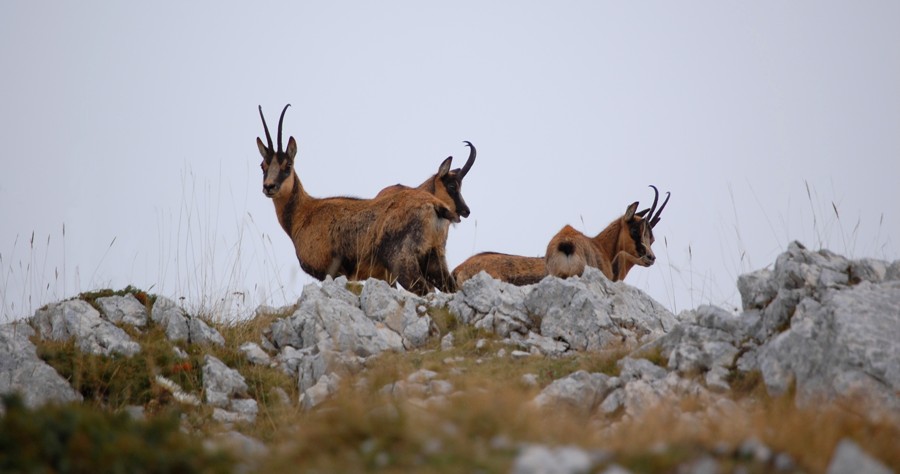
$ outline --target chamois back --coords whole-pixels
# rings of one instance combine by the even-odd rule
[[[455,268],[452,273],[457,285],[461,286],[464,282],[480,272],[484,271],[494,278],[519,286],[537,283],[547,275],[546,266],[542,257],[528,257],[492,252],[482,252],[469,258]]]
[[[455,222],[459,222],[459,217],[466,217],[470,216],[470,210],[462,195],[462,181],[474,163],[476,155],[476,148],[468,141],[464,141],[471,151],[464,167],[451,170],[452,156],[445,159],[440,165],[437,173],[427,179],[415,189],[430,193],[444,203],[459,216]],[[400,183],[383,189],[376,195],[376,199],[404,190],[413,189]]]

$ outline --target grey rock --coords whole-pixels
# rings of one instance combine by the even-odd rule
[[[464,323],[493,332],[501,337],[509,337],[510,333],[515,332],[523,334],[539,327],[539,321],[530,317],[524,303],[526,295],[530,292],[533,286],[520,287],[496,280],[483,271],[465,282],[449,303],[450,310]]]
[[[186,341],[192,344],[214,344],[222,347],[225,343],[223,336],[199,317],[187,315],[175,302],[159,295],[151,310],[151,320],[165,328],[167,338],[171,341]]]
[[[536,284],[525,300],[526,312],[540,319],[540,334],[551,339],[565,342],[571,349],[593,351],[601,350],[620,344],[634,345],[655,339],[665,334],[675,326],[677,321],[672,313],[641,291],[622,282],[611,282],[598,270],[588,267],[580,278],[561,279],[549,277]]]
[[[889,281],[900,280],[900,259],[891,263],[888,267],[886,271],[885,277],[884,279]]]
[[[796,382],[797,402],[802,405],[818,399],[851,398],[867,401],[875,406],[900,411],[900,400],[895,396],[900,390],[900,280],[874,284],[865,282],[851,288],[825,290],[819,301],[807,297],[797,306],[789,329],[762,346],[758,355],[759,366],[769,392],[773,394],[784,394],[792,382]]]
[[[441,350],[451,350],[454,346],[454,337],[453,333],[449,333],[441,338]]]
[[[533,401],[536,406],[543,408],[566,407],[580,414],[590,414],[605,397],[613,387],[609,383],[610,377],[601,373],[591,373],[581,370],[553,382],[542,390]]]
[[[883,281],[886,277],[889,264],[884,261],[869,258],[851,261],[849,270],[851,283],[866,281],[876,283]]]
[[[230,368],[218,359],[210,355],[204,356],[204,365],[202,369],[204,392],[207,403],[215,407],[224,408],[228,407],[232,399],[239,396],[247,397],[248,387],[244,378],[238,371]]]
[[[709,388],[722,392],[730,389],[726,380],[730,369],[733,365],[745,338],[743,325],[739,318],[718,307],[703,305],[694,310],[687,311],[679,315],[680,323],[667,334],[635,351],[634,356],[639,357],[655,350],[668,361],[668,368],[686,376],[702,374]]]
[[[31,321],[39,336],[43,338],[58,341],[74,339],[77,346],[81,351],[101,355],[117,354],[131,356],[140,352],[140,345],[132,340],[124,330],[101,318],[99,313],[87,302],[80,300],[71,300],[58,303],[51,304],[37,311]]]
[[[182,309],[172,300],[162,296],[158,296],[151,310],[151,320],[162,326],[165,330],[167,338],[171,341],[190,341],[190,332],[186,315]]]
[[[419,348],[426,343],[430,336],[437,333],[437,329],[429,316],[420,314],[419,307],[425,309],[422,299],[413,294],[401,289],[396,290],[390,287],[387,282],[375,279],[368,279],[359,299],[361,309],[370,319],[382,323],[402,337],[404,345],[407,349]]]
[[[243,420],[251,423],[255,421],[258,413],[258,404],[256,400],[251,398],[245,398],[241,399],[231,399],[229,406],[230,410],[242,417]]]
[[[62,403],[82,400],[81,394],[74,390],[64,378],[37,356],[36,348],[29,338],[34,335],[34,330],[25,323],[13,323],[0,326],[0,394],[18,393],[27,407],[34,408],[52,402]],[[0,405],[0,414],[3,410]]]
[[[148,321],[148,313],[146,307],[138,301],[136,297],[129,293],[123,296],[100,297],[95,300],[103,316],[109,321],[115,323],[123,323],[138,327],[145,327]]]
[[[248,361],[256,365],[269,366],[272,361],[269,355],[256,344],[251,342],[248,342],[241,345],[239,349],[244,355]]]
[[[738,276],[737,286],[742,300],[742,306],[744,310],[757,309],[765,308],[776,297],[778,289],[775,287],[772,276],[773,272],[768,269],[763,269]]]
[[[523,385],[527,387],[538,387],[538,378],[536,374],[530,373],[526,373],[521,376],[520,380]]]
[[[516,333],[510,334],[510,340],[514,343],[532,352],[550,356],[560,356],[564,354],[570,349],[569,345],[565,341],[557,340],[529,331],[526,336]]]
[[[329,397],[336,392],[340,381],[340,376],[333,373],[324,375],[312,386],[306,390],[301,394],[299,402],[302,408],[309,410],[317,406],[323,402]]]
[[[574,474],[590,472],[594,464],[594,460],[589,452],[577,447],[571,446],[549,447],[541,445],[526,445],[515,458],[511,472],[515,474]]]
[[[829,474],[890,474],[893,472],[879,461],[865,453],[856,443],[849,439],[844,439],[838,443],[826,472]]]
[[[324,344],[334,351],[352,353],[358,356],[367,357],[387,350],[398,351],[404,350],[402,337],[384,324],[368,318],[359,307],[359,298],[341,285],[341,278],[332,282],[327,280],[320,285],[310,284],[305,286],[296,311],[288,320],[276,322],[270,330],[278,347],[293,346],[298,349],[302,349]]]
[[[210,327],[207,323],[198,317],[192,316],[188,318],[188,323],[190,339],[191,344],[214,344],[220,346],[224,346],[225,341],[223,336],[215,329]]]

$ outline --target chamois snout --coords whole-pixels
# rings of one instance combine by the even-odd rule
[[[641,260],[642,260],[643,265],[648,267],[654,264],[656,259],[655,255],[654,255],[651,250],[650,252],[643,256]]]
[[[277,187],[278,187],[276,183],[264,183],[263,186],[263,193],[268,197],[274,197],[277,192]]]

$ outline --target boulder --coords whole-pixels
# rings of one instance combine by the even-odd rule
[[[826,472],[828,474],[891,474],[893,471],[876,459],[865,453],[856,443],[849,439],[844,439],[838,443],[835,450]]]
[[[573,350],[596,351],[623,344],[634,345],[656,339],[667,333],[676,325],[677,321],[672,313],[640,290],[621,282],[611,282],[598,270],[588,267],[582,276],[565,279],[549,277],[534,286],[525,299],[526,313],[540,320],[539,335],[566,343]]]
[[[896,395],[900,390],[900,281],[889,281],[876,284],[865,282],[851,288],[827,290],[818,301],[807,297],[797,306],[789,328],[761,347],[757,358],[769,393],[783,394],[796,382],[797,403],[806,404],[825,399],[841,398],[866,400],[876,406],[900,412],[900,400]]]
[[[551,409],[561,407],[571,409],[580,414],[590,415],[593,411],[604,399],[608,393],[616,387],[616,382],[606,375],[601,373],[591,373],[581,370],[556,380],[542,390],[533,401],[536,406]]]
[[[34,408],[50,402],[60,402],[82,401],[82,395],[73,389],[65,379],[59,375],[56,371],[37,356],[36,346],[28,338],[34,335],[34,330],[25,323],[13,323],[0,326],[0,394],[18,393],[29,408]]]
[[[198,317],[188,315],[170,299],[160,296],[156,300],[151,311],[151,319],[156,323],[164,327],[168,339],[172,341],[184,340],[192,344],[215,344],[220,346],[224,345],[224,339],[219,332],[212,328]]]
[[[138,301],[134,294],[129,293],[123,296],[98,297],[95,302],[104,318],[113,323],[123,323],[138,327],[142,327],[146,326],[148,319],[148,313],[146,307]]]
[[[140,352],[140,345],[131,339],[125,331],[100,317],[100,313],[84,300],[71,300],[48,305],[38,310],[30,321],[41,338],[59,341],[74,339],[77,347],[83,352],[108,356],[114,354],[130,356]]]
[[[247,397],[248,387],[244,378],[237,370],[232,369],[215,357],[207,354],[204,358],[204,364],[202,369],[203,377],[203,385],[206,402],[214,407],[225,408],[229,407],[233,398],[242,397]]]

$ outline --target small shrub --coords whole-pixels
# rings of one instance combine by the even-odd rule
[[[37,409],[28,409],[17,396],[6,396],[1,399],[7,414],[0,419],[0,472],[138,472],[222,473],[231,472],[232,462],[225,453],[212,453],[204,449],[200,439],[191,437],[181,432],[177,413],[154,417],[146,421],[136,421],[124,413],[112,414],[81,405],[47,406]]]

